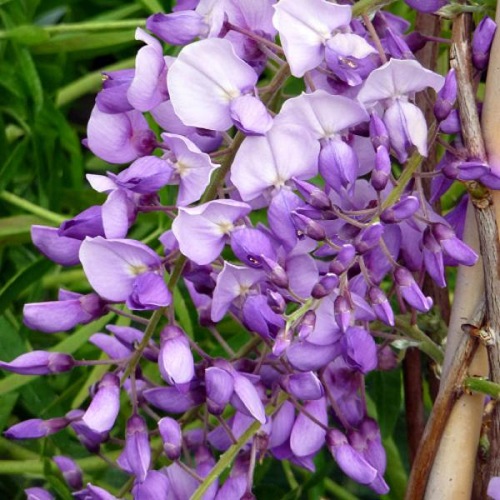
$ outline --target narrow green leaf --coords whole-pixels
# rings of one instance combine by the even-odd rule
[[[37,217],[29,215],[14,215],[16,216],[0,218],[0,246],[8,244],[28,243],[31,239],[30,233],[32,225],[40,224],[44,224],[47,222]]]
[[[51,36],[42,28],[38,26],[34,25],[21,25],[7,31],[0,32],[0,38],[8,39],[16,41],[18,43],[26,45],[38,44],[47,41]]]
[[[193,339],[194,331],[193,326],[190,315],[189,316],[189,311],[183,296],[178,287],[176,287],[173,292],[174,296],[174,307],[176,315],[183,330]]]
[[[53,263],[44,258],[41,258],[26,267],[7,282],[0,290],[0,313],[27,288],[39,280],[48,270],[54,266]]]
[[[63,35],[54,37],[46,43],[38,44],[31,47],[31,51],[35,54],[52,54],[68,52],[75,52],[86,51],[96,49],[108,48],[126,44],[130,45],[135,43],[134,30],[128,30],[120,32],[100,34],[93,34]]]
[[[25,137],[24,139],[18,142],[6,160],[0,167],[0,192],[5,188],[15,172],[18,171],[21,164],[25,159],[27,149],[29,142],[29,138]]]
[[[91,335],[102,329],[105,325],[111,321],[115,314],[110,313],[102,318],[88,325],[86,325],[78,329],[72,334],[52,348],[51,351],[64,352],[69,354],[73,354],[76,351],[86,342]],[[6,377],[0,381],[0,396],[11,392],[21,387],[38,378],[35,376],[26,376],[15,374]]]
[[[383,440],[383,446],[386,451],[387,463],[385,478],[390,488],[390,492],[386,495],[381,496],[382,499],[393,500],[399,500],[406,497],[405,496],[408,478],[404,465],[397,447],[392,437]]]
[[[42,108],[44,99],[43,88],[36,68],[32,57],[28,49],[19,47],[16,51],[16,57],[26,84],[29,90],[34,103],[35,114],[39,112]]]
[[[164,8],[158,0],[139,0],[140,2],[147,10],[153,14],[157,13],[164,12]]]
[[[17,393],[11,393],[0,397],[0,432],[4,430],[7,424],[8,419],[17,401],[19,394]]]
[[[393,370],[389,371],[379,371],[370,373],[367,382],[368,391],[372,399],[376,406],[379,425],[382,437],[386,438],[391,436],[400,413],[402,399],[401,382],[401,374],[400,370]]]

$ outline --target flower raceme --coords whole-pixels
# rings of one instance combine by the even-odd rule
[[[120,411],[126,416],[123,451],[115,465],[134,478],[131,487],[134,498],[148,498],[152,491],[189,499],[205,476],[210,498],[250,498],[255,457],[268,455],[314,471],[314,456],[326,445],[343,473],[380,494],[386,493],[385,458],[377,423],[369,418],[364,395],[364,377],[378,367],[394,367],[394,351],[376,341],[373,331],[383,329],[394,336],[395,315],[408,311],[428,312],[434,302],[420,289],[425,273],[440,287],[446,286],[445,265],[474,265],[478,256],[460,240],[464,209],[442,216],[427,200],[421,183],[396,174],[409,168],[407,161],[425,157],[434,144],[428,140],[429,125],[414,100],[417,92],[438,93],[434,110],[443,132],[453,119],[457,85],[452,72],[445,78],[417,63],[404,39],[405,21],[378,10],[370,27],[353,18],[351,6],[320,0],[261,0],[257,2],[203,0],[179,3],[174,14],[152,16],[136,36],[143,43],[133,69],[107,74],[88,123],[86,146],[111,166],[106,175],[88,174],[90,186],[108,197],[102,206],[92,207],[55,228],[33,226],[33,242],[44,255],[65,267],[80,264],[93,292],[83,295],[62,290],[58,301],[25,305],[24,324],[47,333],[65,331],[114,311],[131,324],[107,325],[108,334],[96,332],[89,341],[109,357],[109,370],[92,389],[86,411],[75,409],[62,418],[14,424],[5,434],[12,439],[42,438],[69,426],[90,452],[100,451],[118,426]],[[445,154],[433,182],[434,195],[442,195],[455,179],[498,182],[489,166],[453,154],[461,149],[458,131],[455,146]],[[63,353],[36,350],[0,364],[0,368],[25,375],[50,375],[90,363]],[[239,450],[231,472],[222,484],[209,473],[219,453],[237,445]],[[218,326],[222,321],[241,332],[244,327],[253,341],[236,353]],[[170,465],[158,471],[151,438],[159,433]],[[478,61],[487,57],[490,22],[478,32],[475,43]],[[186,328],[185,303],[192,303],[205,330]],[[132,237],[144,234],[147,220],[161,225],[159,241],[147,237],[148,245]],[[162,44],[154,37],[183,46],[176,57],[164,55]],[[77,494],[109,499],[100,487],[90,484]],[[256,421],[262,428],[242,443],[240,438]],[[289,73],[302,80],[300,95],[289,78]],[[133,408],[119,407],[126,392]],[[425,9],[436,10],[444,2],[427,2]],[[199,407],[204,405],[210,418],[200,419]]]

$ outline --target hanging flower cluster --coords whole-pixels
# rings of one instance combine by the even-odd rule
[[[396,354],[384,343],[376,341],[377,331],[395,326],[395,313],[430,311],[433,301],[421,291],[426,274],[440,287],[446,286],[445,265],[474,265],[478,256],[461,241],[465,202],[443,218],[430,204],[444,193],[454,180],[478,180],[491,187],[500,187],[500,177],[490,167],[464,155],[455,103],[457,90],[453,71],[445,78],[421,66],[413,55],[407,21],[379,10],[367,26],[353,16],[353,7],[320,0],[180,1],[174,13],[153,15],[135,37],[142,42],[134,69],[108,73],[89,120],[85,144],[98,158],[121,167],[104,175],[87,175],[91,188],[108,196],[102,206],[93,206],[56,228],[33,226],[32,241],[43,254],[62,266],[81,265],[93,292],[83,295],[61,289],[58,301],[25,305],[24,324],[46,333],[64,331],[99,318],[111,310],[132,319],[130,326],[107,325],[107,333],[96,333],[89,340],[108,355],[110,369],[93,388],[88,405],[55,419],[20,422],[5,432],[10,439],[40,438],[70,427],[86,449],[94,453],[113,435],[125,441],[116,466],[131,475],[133,498],[189,498],[198,490],[204,498],[229,499],[250,498],[255,461],[267,455],[314,471],[314,456],[326,445],[343,473],[380,494],[387,493],[385,455],[377,422],[368,416],[363,379],[371,370],[393,368]],[[188,291],[202,325],[215,333],[227,355],[219,358],[205,352],[180,327],[175,318],[173,290],[180,285]],[[34,351],[0,364],[0,368],[29,376],[59,373],[88,364],[63,353]],[[171,228],[160,237],[163,253],[127,236],[144,212],[160,211],[172,219]],[[454,136],[433,177],[431,199],[425,196],[417,168],[441,131]],[[84,485],[78,466],[68,457],[53,457],[77,498],[115,498],[96,485]],[[222,339],[217,325],[228,316],[245,327],[254,339],[237,354]],[[484,69],[495,23],[489,20],[480,25],[474,44],[478,71]],[[211,474],[221,453],[236,446],[239,452],[225,481]],[[435,101],[435,120],[430,125],[414,101],[419,91]],[[301,93],[285,99],[290,74],[304,85]],[[114,431],[121,403],[128,418],[124,436]],[[177,57],[165,56],[161,41],[182,47]],[[172,184],[178,186],[175,205],[161,203]],[[32,487],[29,498],[52,498],[48,492]],[[143,373],[153,364],[159,376],[153,381]],[[161,452],[170,464],[159,469],[155,462]],[[153,451],[151,441],[160,435],[163,448]],[[447,2],[426,2],[435,10]]]

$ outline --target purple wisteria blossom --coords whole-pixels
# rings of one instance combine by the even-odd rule
[[[257,75],[253,69],[236,55],[230,42],[220,39],[209,39],[194,43],[183,50],[169,70],[167,79],[169,92],[173,107],[176,113],[186,125],[222,131],[226,130],[234,124],[246,133],[264,134],[272,125],[272,120],[265,107],[253,93],[257,80]]]
[[[408,100],[414,93],[430,87],[438,92],[444,84],[444,77],[422,67],[417,61],[391,59],[390,61],[370,74],[358,95],[358,99],[367,106],[383,105],[385,109],[383,117],[384,122],[387,127],[392,145],[400,161],[405,161],[407,157],[407,150],[412,145],[416,146],[420,154],[427,156],[427,126],[422,111]]]

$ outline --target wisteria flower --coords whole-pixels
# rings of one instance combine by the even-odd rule
[[[80,250],[80,259],[85,273],[91,285],[100,296],[112,302],[126,302],[131,309],[153,309],[168,305],[171,300],[171,295],[165,284],[161,270],[161,261],[157,254],[144,244],[131,240],[106,240],[98,236],[97,238],[87,238],[83,243]]]
[[[248,204],[232,200],[216,200],[191,208],[179,207],[179,213],[172,225],[172,230],[179,244],[180,252],[199,265],[209,264],[219,256],[230,234],[235,228],[234,223],[249,213],[252,209]]]
[[[257,81],[257,75],[251,67],[237,56],[231,43],[222,39],[207,39],[192,44],[184,48],[169,70],[167,78],[169,93],[175,112],[186,125],[221,131],[227,130],[234,124],[247,133],[264,133],[272,126],[272,120],[265,107],[259,99],[252,94]]]
[[[336,30],[346,29],[351,21],[352,11],[350,6],[333,4],[324,0],[280,0],[275,6],[275,14],[273,18],[273,22],[280,35],[287,60],[290,65],[292,74],[297,77],[302,77],[306,72],[315,68],[323,62],[325,54],[325,48],[329,43],[333,45],[332,50],[337,52],[343,57],[351,55],[357,58],[365,57],[376,50],[358,35],[352,34],[348,35],[355,40],[347,54],[344,50],[340,50],[340,42],[336,40],[336,36],[345,37]]]
[[[391,143],[400,161],[404,162],[408,156],[407,151],[411,145],[415,145],[421,155],[427,156],[427,125],[422,111],[409,101],[414,93],[430,87],[438,92],[444,84],[444,77],[424,68],[416,60],[402,60],[392,59],[381,67],[373,71],[368,77],[358,95],[358,99],[367,106],[374,106],[380,102],[386,109],[383,118],[389,132]]]

